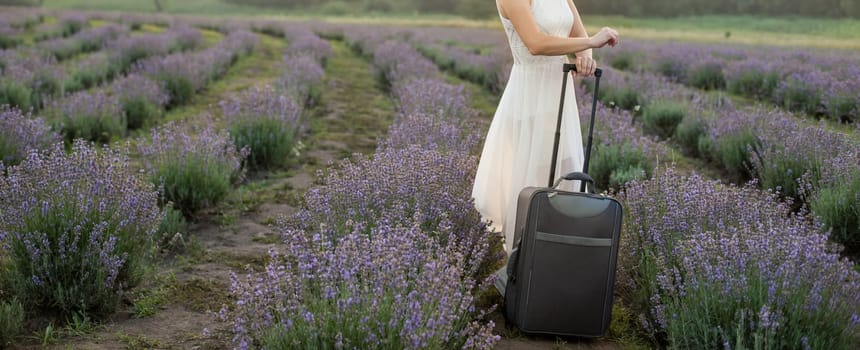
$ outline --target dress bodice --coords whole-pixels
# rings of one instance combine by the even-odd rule
[[[540,30],[545,34],[553,36],[566,37],[570,34],[574,20],[573,14],[568,4],[567,0],[532,0],[531,11],[535,21]],[[501,20],[505,29],[514,60],[514,64],[525,64],[558,63],[561,56],[540,56],[532,55],[515,29],[511,21],[500,15]]]

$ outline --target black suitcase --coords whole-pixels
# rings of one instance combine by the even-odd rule
[[[554,182],[567,76],[575,67],[572,63],[563,66],[564,77],[548,187],[527,187],[520,192],[517,205],[516,228],[513,247],[506,268],[499,272],[497,287],[504,291],[506,320],[524,332],[557,335],[593,337],[603,336],[610,324],[618,247],[623,208],[614,198],[593,194],[593,180],[587,174],[593,135],[593,129],[601,69],[595,72],[594,99],[583,171],[571,173]],[[581,192],[568,192],[555,189],[561,181],[578,180],[582,182]]]

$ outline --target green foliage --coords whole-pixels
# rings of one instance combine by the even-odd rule
[[[637,165],[632,165],[627,168],[617,169],[612,172],[610,176],[609,183],[608,187],[614,189],[620,189],[627,183],[634,180],[642,180],[647,178],[647,173],[644,169]]]
[[[777,98],[781,105],[785,108],[792,111],[802,111],[812,115],[816,115],[820,112],[821,100],[821,95],[815,88],[799,77],[791,76],[786,79],[779,92]]]
[[[251,119],[241,119],[234,122],[230,130],[231,135],[237,148],[241,149],[246,147],[250,148],[250,153],[245,162],[249,169],[256,170],[273,169],[285,166],[290,162],[295,144],[294,130],[290,127],[284,127],[282,120],[271,118],[255,118]]]
[[[16,106],[22,110],[28,110],[33,106],[31,98],[32,94],[32,90],[26,86],[9,79],[0,79],[0,105],[7,104],[11,106]]]
[[[843,181],[821,189],[815,194],[810,203],[810,207],[813,213],[821,219],[823,223],[832,229],[831,239],[848,247],[853,248],[860,246],[860,173],[856,173]]]
[[[616,107],[631,111],[635,111],[637,106],[641,106],[643,99],[639,91],[632,87],[627,86],[615,87],[606,86],[608,87],[602,87],[599,92],[599,99],[604,105]]]
[[[757,176],[760,180],[763,188],[772,189],[779,189],[782,196],[796,200],[801,200],[801,195],[798,180],[808,172],[814,176],[823,164],[819,161],[810,159],[786,152],[771,152],[769,158],[761,160],[762,165],[757,168]]]
[[[65,89],[66,92],[72,92],[91,88],[108,81],[114,78],[119,71],[118,66],[114,65],[105,66],[97,65],[88,65],[80,67],[71,74],[71,78],[67,81]]]
[[[139,318],[151,317],[156,314],[159,309],[171,300],[171,295],[176,291],[170,285],[162,284],[155,287],[137,292],[137,296],[133,303],[132,310],[134,317]],[[168,281],[158,281],[161,282],[168,282],[175,283],[175,277],[171,274],[167,276]]]
[[[164,217],[153,239],[156,245],[160,250],[167,251],[174,251],[181,250],[185,243],[183,238],[187,231],[187,222],[181,211],[174,208],[173,203],[169,203],[164,206]]]
[[[351,13],[355,10],[354,6],[344,1],[328,1],[321,5],[320,10],[324,14],[329,15],[340,16],[347,15]]]
[[[707,127],[704,121],[699,118],[685,118],[678,126],[675,132],[674,140],[681,146],[684,153],[690,156],[697,157],[703,156],[699,151],[699,143],[701,138],[706,137]]]
[[[144,98],[129,98],[121,100],[121,106],[126,118],[127,128],[130,130],[138,129],[146,125],[148,121],[159,118],[164,114],[163,109],[157,105],[148,101]]]
[[[168,105],[168,108],[188,104],[196,93],[194,86],[187,78],[176,76],[164,76],[158,78],[164,82],[166,91],[169,93],[170,97]]]
[[[681,349],[697,349],[714,348],[725,342],[735,349],[786,349],[793,348],[805,341],[811,349],[853,349],[856,344],[838,323],[831,321],[833,316],[830,310],[820,307],[809,311],[803,307],[807,301],[806,296],[812,295],[812,286],[784,292],[783,296],[786,307],[777,311],[783,315],[778,320],[778,327],[769,328],[762,325],[761,305],[769,305],[768,292],[769,285],[761,276],[756,266],[750,266],[736,277],[741,280],[754,292],[745,294],[743,298],[733,297],[721,298],[724,287],[718,284],[704,283],[690,285],[684,295],[670,299],[666,304],[667,314],[675,316],[671,322],[667,322],[667,340],[671,344],[670,348]],[[825,301],[830,296],[824,295]],[[776,312],[770,315],[775,318]],[[722,326],[715,329],[714,325]]]
[[[681,82],[685,80],[686,76],[686,63],[681,60],[677,58],[671,57],[661,57],[656,63],[656,70],[661,74],[675,81]]]
[[[749,69],[742,72],[733,78],[727,81],[727,87],[729,91],[735,94],[746,96],[751,96],[763,99],[771,99],[778,85],[780,78],[776,72],[764,70]]]
[[[648,160],[642,151],[628,144],[614,144],[608,145],[602,144],[595,148],[593,155],[594,159],[590,166],[589,173],[595,181],[596,188],[607,189],[611,188],[617,190],[630,180],[643,178],[648,176],[650,167]]]
[[[470,18],[488,18],[496,14],[497,10],[494,2],[479,0],[461,0],[457,2],[454,13],[460,14]]]
[[[826,113],[827,117],[837,122],[847,122],[851,123],[856,122],[860,122],[860,105],[858,105],[858,100],[856,96],[850,96],[850,94],[843,94],[839,95],[831,95],[827,97],[827,101],[825,105]]]
[[[19,45],[23,43],[22,39],[18,37],[4,36],[0,36],[0,49],[7,49],[12,48]]]
[[[675,101],[663,100],[657,100],[645,107],[643,112],[642,119],[643,127],[645,132],[655,135],[663,139],[666,139],[674,135],[677,127],[684,119],[687,109],[686,105]]]
[[[751,159],[750,148],[754,149],[759,145],[759,141],[753,130],[747,130],[721,136],[718,140],[712,140],[708,138],[700,138],[699,143],[699,152],[716,163],[724,169],[736,175],[737,180],[745,181],[751,178]]]
[[[22,304],[14,299],[9,300],[4,300],[0,301],[0,349],[5,348],[20,332],[22,328],[24,319],[24,310]]]
[[[687,77],[689,84],[695,87],[707,90],[711,90],[724,89],[726,85],[726,80],[721,66],[714,63],[706,63],[694,67],[687,73]]]
[[[212,207],[222,201],[229,193],[232,187],[233,171],[230,167],[213,165],[206,161],[193,158],[189,158],[184,161],[167,162],[158,165],[152,179],[153,183],[163,186],[163,193],[164,200],[171,202],[185,215],[189,217],[201,209]]]
[[[52,109],[48,112],[51,116],[56,129],[60,130],[65,141],[70,144],[76,139],[82,139],[102,144],[107,144],[111,142],[116,138],[124,136],[127,129],[124,115],[117,116],[106,112],[83,113],[72,111],[64,111],[60,109]]]
[[[45,70],[37,72],[34,78],[34,83],[31,87],[31,106],[38,108],[44,107],[47,101],[57,97],[63,96],[65,92],[64,90],[65,84],[61,77]]]
[[[611,58],[609,64],[614,68],[620,70],[626,70],[632,68],[634,63],[633,60],[633,54],[629,52],[623,52],[625,53],[618,54]]]

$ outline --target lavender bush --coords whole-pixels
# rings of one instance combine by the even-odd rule
[[[394,226],[386,222],[368,231],[358,223],[335,238],[287,229],[283,234],[288,247],[282,255],[273,251],[265,273],[251,274],[244,281],[233,275],[231,289],[237,300],[232,311],[223,308],[221,316],[234,322],[234,343],[238,349],[260,348],[275,349],[338,348],[411,349],[445,348],[491,349],[500,337],[491,335],[492,322],[486,325],[471,321],[476,315],[474,300],[470,292],[477,285],[469,275],[472,267],[466,256],[475,256],[469,247],[451,242],[447,245],[440,245],[418,226]],[[444,225],[436,235],[455,235],[450,226]]]
[[[633,55],[644,64],[635,67],[657,72],[678,82],[706,89],[727,87],[732,92],[751,97],[763,99],[793,111],[801,111],[814,116],[826,116],[836,121],[857,121],[857,105],[860,101],[856,92],[860,86],[860,68],[857,68],[858,56],[853,52],[834,50],[822,50],[812,53],[805,49],[793,49],[773,47],[745,47],[733,45],[669,44],[633,41],[626,44],[624,49],[601,52],[601,57],[611,61],[617,57],[625,55]]]
[[[126,118],[116,97],[100,91],[91,92],[83,91],[71,95],[63,99],[54,101],[50,104],[46,113],[50,116],[51,121],[62,134],[66,141],[70,142],[79,138],[100,143],[109,143],[115,138],[124,136],[126,131]]]
[[[596,187],[603,189],[611,189],[618,190],[627,182],[637,179],[647,178],[653,168],[653,159],[665,159],[667,152],[664,145],[647,136],[643,136],[632,122],[634,116],[628,111],[617,108],[610,108],[598,103],[595,119],[600,122],[595,126],[594,139],[594,147],[592,151],[592,160],[589,167],[589,173],[595,180]],[[591,104],[586,105],[586,101],[592,101],[591,94],[578,93],[582,98],[578,100],[579,105],[581,128],[584,134],[583,140],[586,142],[588,124],[590,119]]]
[[[860,275],[849,262],[832,250],[822,227],[810,224],[804,213],[792,214],[788,203],[781,202],[775,194],[762,192],[752,187],[736,187],[705,180],[698,176],[682,176],[669,169],[650,180],[628,186],[619,197],[625,204],[625,228],[622,239],[620,288],[640,310],[642,323],[654,338],[670,348],[807,348],[852,349],[860,339],[860,293]]]
[[[7,106],[0,106],[0,161],[7,166],[15,165],[24,159],[31,150],[38,150],[47,148],[57,142],[59,138],[41,118],[36,118],[29,114],[23,113],[21,110]]]
[[[819,173],[817,184],[808,173],[800,181],[802,194],[809,194],[806,199],[815,215],[828,227],[832,229],[831,238],[835,241],[843,244],[855,254],[860,245],[860,154],[855,147],[853,151],[843,152],[825,161]]]
[[[173,45],[173,37],[170,32],[165,32],[156,34],[146,34],[121,38],[109,44],[107,48],[111,53],[111,61],[115,62],[122,72],[126,70],[135,62],[146,57],[158,55],[164,55],[170,52]]]
[[[155,188],[138,177],[130,170],[126,155],[108,150],[98,151],[84,142],[76,142],[68,155],[61,143],[46,152],[32,152],[20,165],[8,168],[8,177],[0,177],[0,209],[4,214],[0,220],[0,240],[9,258],[9,268],[14,294],[30,309],[50,309],[69,315],[75,313],[100,316],[112,313],[121,298],[121,290],[138,282],[142,260],[150,247],[150,237],[161,220]]]
[[[322,39],[307,28],[303,26],[294,25],[284,26],[283,34],[289,43],[286,55],[290,56],[297,55],[310,55],[316,61],[324,65],[327,60],[333,53],[331,46],[328,42]]]
[[[120,72],[120,67],[111,59],[108,52],[101,52],[89,56],[83,59],[79,62],[71,73],[70,79],[65,83],[65,92],[73,92],[91,88],[113,79]]]
[[[169,106],[187,104],[193,96],[208,83],[210,73],[208,67],[200,63],[194,54],[179,53],[163,57],[151,57],[138,62],[132,72],[144,75],[159,82],[169,94]]]
[[[379,150],[390,149],[403,149],[415,145],[419,146],[423,149],[432,149],[441,153],[470,154],[475,152],[484,135],[480,133],[480,127],[473,125],[472,121],[465,119],[445,119],[433,114],[397,114],[394,121],[389,128],[385,139],[380,141]]]
[[[236,147],[241,149],[248,148],[250,152],[244,163],[251,169],[271,169],[286,165],[293,159],[294,148],[298,135],[303,109],[290,98],[269,87],[249,90],[240,95],[220,103],[224,115],[230,123],[230,134]]]
[[[202,118],[198,124],[171,122],[153,131],[149,140],[139,140],[138,149],[142,156],[150,180],[160,188],[162,198],[166,202],[170,202],[186,216],[190,216],[199,210],[213,206],[223,200],[232,188],[232,184],[241,177],[241,164],[247,153],[247,149],[237,150],[228,131],[217,131],[210,118]]]
[[[349,232],[346,227],[347,223],[355,220],[378,224],[383,212],[395,210],[402,214],[396,216],[408,221],[415,220],[413,215],[420,215],[423,228],[432,229],[446,218],[454,223],[456,232],[461,232],[465,237],[481,235],[483,228],[479,215],[472,207],[470,197],[471,185],[466,181],[453,184],[448,180],[466,178],[476,170],[475,157],[464,154],[445,154],[412,146],[405,149],[393,149],[377,153],[370,157],[358,156],[351,160],[346,160],[333,169],[324,177],[324,185],[312,189],[305,195],[306,209],[301,216],[301,226],[309,230],[320,230],[324,227],[324,232]],[[435,169],[431,172],[419,171],[422,169]]]
[[[439,75],[439,70],[432,62],[425,58],[409,44],[400,41],[390,40],[382,44],[374,51],[373,58],[373,63],[383,71],[385,81],[393,85],[399,82],[417,78],[433,78]]]
[[[663,139],[666,139],[674,135],[678,125],[682,122],[687,112],[687,107],[682,103],[676,101],[664,100],[658,100],[651,103],[645,107],[641,118],[644,132],[655,135]]]
[[[291,97],[300,105],[312,104],[318,99],[321,92],[321,87],[324,77],[324,70],[321,65],[313,56],[309,55],[286,54],[284,58],[284,72],[275,84],[276,87],[287,95]]]
[[[465,119],[475,114],[469,107],[469,93],[463,85],[453,85],[445,83],[438,78],[414,78],[398,84],[391,93],[395,99],[397,109],[404,114],[423,114],[432,115],[442,119]]]
[[[19,45],[23,42],[22,38],[20,36],[23,32],[22,30],[13,27],[5,23],[0,22],[0,49],[9,49]]]
[[[110,89],[117,98],[122,110],[126,117],[128,129],[137,129],[143,127],[151,120],[161,117],[168,102],[169,96],[158,83],[146,77],[134,74],[131,74],[113,82]]]
[[[19,80],[5,76],[0,76],[0,105],[10,105],[21,109],[28,110],[32,107],[31,97],[32,93],[31,89],[26,84],[22,84]]]

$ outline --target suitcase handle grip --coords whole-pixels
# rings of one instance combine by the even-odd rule
[[[586,182],[590,185],[586,187],[590,190],[588,191],[593,193],[593,187],[594,181],[592,177],[585,173],[579,172],[572,172],[565,175],[560,178],[554,183],[553,188],[557,188],[563,180],[569,181],[578,180],[582,182],[584,187]]]
[[[577,69],[575,64],[571,63],[565,63],[563,66],[564,73],[568,73],[572,71],[577,73]],[[602,75],[602,69],[600,68],[596,68],[594,74],[594,75],[598,77]]]

